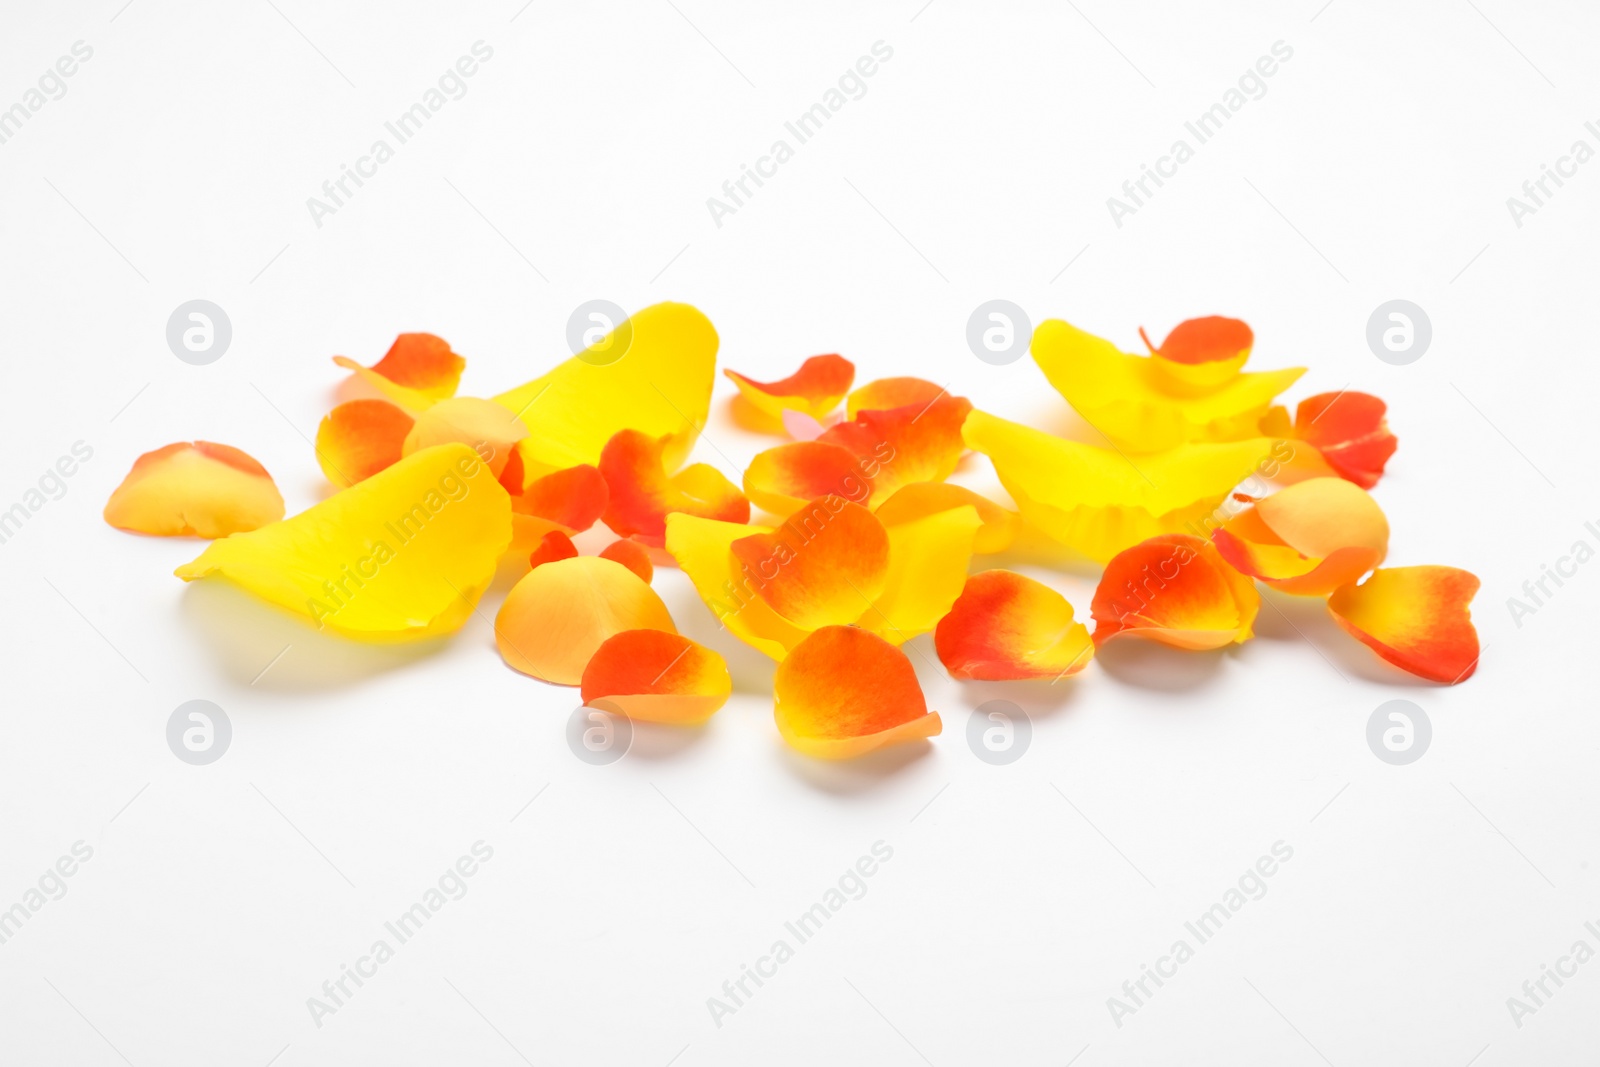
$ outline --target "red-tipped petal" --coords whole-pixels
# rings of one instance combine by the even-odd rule
[[[607,526],[622,536],[633,536],[656,548],[663,544],[666,514],[678,512],[730,522],[747,523],[751,512],[748,499],[713,467],[696,463],[669,477],[662,462],[669,437],[653,438],[635,430],[623,430],[613,436],[602,452],[599,469],[608,486],[609,498],[604,516]]]
[[[1117,554],[1108,562],[1092,602],[1091,613],[1097,624],[1093,637],[1096,646],[1122,634],[1143,636],[1175,647],[1194,650],[1213,649],[1251,638],[1260,600],[1253,583],[1226,563],[1211,542],[1189,534],[1156,535]]]
[[[739,388],[742,396],[765,415],[778,420],[786,410],[802,411],[814,419],[821,419],[835,409],[849,391],[854,379],[855,367],[850,361],[835,353],[810,357],[804,361],[796,372],[780,380],[769,382],[758,382],[730,369],[723,371]]]
[[[1386,423],[1386,404],[1374,395],[1344,390],[1338,393],[1324,393],[1303,400],[1297,407],[1294,430],[1296,436],[1316,448],[1331,467],[1342,477],[1364,488],[1372,488],[1381,478],[1387,462],[1397,449],[1398,441]]]
[[[725,661],[719,654],[680,635],[658,630],[641,629],[619,632],[602,643],[583,671],[580,694],[584,703],[636,719],[680,725],[701,724],[725,704],[731,694],[731,678]]]
[[[780,733],[790,745],[806,755],[832,759],[854,758],[887,744],[936,736],[942,728],[938,714],[929,712],[915,672],[904,652],[870,632],[851,626],[828,626],[809,635],[779,664],[774,680],[775,716]]]
[[[1081,671],[1093,656],[1094,644],[1085,625],[1075,621],[1073,607],[1060,593],[1028,577],[1006,570],[989,570],[969,577],[961,595],[935,631],[935,646],[940,660],[954,677],[980,680],[1055,679]]]
[[[545,533],[539,544],[530,555],[530,569],[558,560],[576,557],[579,553],[570,538],[563,532],[556,530]]]
[[[319,464],[330,481],[341,489],[355,484],[390,466],[402,457],[402,446],[414,423],[411,416],[394,404],[379,399],[358,399],[338,405],[319,424],[315,447]]]
[[[648,583],[653,579],[654,568],[647,549],[637,542],[627,539],[622,539],[611,543],[598,554],[602,557],[613,560],[622,564]]]
[[[532,482],[520,495],[512,495],[512,507],[514,512],[552,521],[575,533],[590,528],[605,511],[609,497],[607,484],[597,468],[587,465],[580,465],[551,473]]]
[[[1455,684],[1468,678],[1476,669],[1480,649],[1478,635],[1471,620],[1470,603],[1480,586],[1480,580],[1470,572],[1452,567],[1434,565],[1378,569],[1364,583],[1343,586],[1330,596],[1327,609],[1339,625],[1387,661],[1415,675],[1443,684]]]

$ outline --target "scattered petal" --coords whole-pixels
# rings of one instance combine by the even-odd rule
[[[1233,380],[1249,357],[1253,343],[1253,331],[1244,321],[1218,316],[1186,320],[1175,327],[1159,348],[1151,345],[1142,327],[1139,332],[1151,354],[1153,364],[1167,384],[1179,392],[1197,392],[1215,389]]]
[[[965,487],[943,482],[913,482],[898,489],[874,510],[878,518],[888,528],[936,513],[967,505],[974,507],[982,523],[973,544],[973,553],[990,554],[1005,551],[1015,540],[1020,524],[1020,515]]]
[[[896,645],[934,629],[961,594],[971,560],[973,546],[981,521],[975,508],[965,505],[887,527],[889,548],[888,571],[882,593],[874,599],[869,609],[859,614],[858,624]]]
[[[852,626],[827,626],[806,637],[778,667],[774,681],[776,723],[781,734],[792,747],[806,755],[829,759],[855,758],[887,744],[936,736],[943,728],[938,714],[929,712],[913,667],[903,652],[876,635]]]
[[[1336,623],[1390,663],[1419,677],[1445,684],[1456,684],[1471,676],[1476,670],[1480,649],[1478,636],[1471,619],[1470,604],[1480,585],[1479,579],[1468,571],[1446,566],[1427,565],[1376,570],[1364,583],[1344,585],[1329,597],[1328,608]]]
[[[875,498],[884,498],[902,486],[917,482],[939,482],[951,475],[966,447],[961,429],[973,407],[968,399],[941,394],[929,400],[885,410],[861,410],[849,421],[832,426],[819,437],[817,442],[841,445],[857,458],[861,470],[869,477]]]
[[[186,581],[218,574],[256,595],[342,635],[369,641],[390,641],[435,636],[457,630],[474,609],[511,537],[510,499],[474,451],[463,444],[450,444],[418,452],[297,515],[261,529],[217,541],[175,573]]]
[[[331,483],[340,488],[346,488],[388,467],[401,458],[403,444],[414,423],[412,417],[399,407],[385,400],[359,399],[337,405],[322,421],[316,437],[315,448],[319,464]]]
[[[497,478],[505,470],[516,443],[528,436],[527,427],[498,404],[486,399],[471,397],[456,397],[440,401],[419,414],[403,445],[403,453],[407,455],[426,448],[453,442],[469,445],[481,455]]]
[[[578,556],[538,566],[520,579],[507,595],[495,621],[496,642],[503,658],[513,669],[554,684],[579,686],[587,664],[607,638],[626,630],[650,629],[677,632],[664,603],[650,586],[620,563],[593,556]]]
[[[519,495],[512,498],[512,506],[517,513],[549,520],[561,526],[569,533],[576,533],[590,528],[606,510],[609,498],[608,487],[598,468],[588,465],[579,465],[550,473],[535,480]]]
[[[1094,644],[1086,627],[1075,620],[1073,607],[1059,592],[1029,577],[1007,570],[989,570],[969,577],[959,598],[937,627],[934,638],[938,656],[953,677],[988,681],[1046,678],[1054,680],[1081,671],[1093,656]]]
[[[1363,489],[1344,479],[1324,477],[1296,483],[1259,500],[1215,530],[1213,537],[1218,551],[1235,569],[1280,591],[1294,595],[1325,596],[1380,564],[1387,553],[1389,527],[1381,508]]]
[[[1387,462],[1397,449],[1398,441],[1386,424],[1386,404],[1374,395],[1345,391],[1338,393],[1325,393],[1303,400],[1297,407],[1293,435],[1315,447],[1330,466],[1342,477],[1367,490],[1375,486],[1381,477]]]
[[[891,377],[873,381],[851,393],[847,399],[846,418],[853,419],[862,411],[875,410],[889,410],[910,405],[922,408],[946,394],[945,389],[935,383],[915,377]]]
[[[529,556],[530,570],[544,564],[575,557],[579,554],[570,537],[560,530],[552,530],[545,533],[538,546]]]
[[[780,660],[806,636],[807,631],[780,616],[757,594],[755,586],[730,551],[733,543],[754,533],[773,533],[769,527],[722,522],[681,513],[667,515],[665,546],[720,623],[742,641],[775,660]]]
[[[815,500],[773,532],[758,532],[731,542],[730,549],[757,595],[778,615],[804,630],[856,621],[871,602],[883,593],[889,576],[889,536],[880,522],[865,508],[836,496]]]
[[[202,441],[175,443],[141,455],[109,499],[102,516],[109,525],[124,530],[161,536],[195,536],[221,539],[237,532],[254,530],[284,518],[284,502],[269,473],[253,457],[231,446]]]
[[[369,368],[344,355],[333,357],[336,364],[357,374],[367,383],[410,412],[420,412],[439,400],[453,396],[465,365],[464,358],[453,352],[448,343],[441,338],[425,333],[400,334],[382,359]]]
[[[744,472],[743,486],[746,497],[759,508],[783,518],[804,506],[807,501],[826,496],[837,496],[857,502],[866,502],[872,495],[872,476],[877,464],[862,462],[848,449],[840,445],[818,440],[783,444],[757,454]]]
[[[580,684],[583,703],[639,720],[694,726],[704,722],[727,702],[732,690],[730,673],[721,655],[675,633],[649,629],[620,631],[603,642],[585,667]]]
[[[1193,535],[1174,534],[1152,537],[1118,554],[1108,563],[1092,601],[1091,613],[1097,625],[1093,636],[1096,647],[1121,634],[1142,636],[1179,648],[1195,650],[1212,649],[1249,640],[1261,600],[1251,580],[1227,565],[1211,542]]]
[[[665,516],[677,511],[728,522],[747,522],[751,513],[748,499],[714,468],[705,464],[694,464],[670,478],[663,466],[664,451],[671,442],[668,436],[654,439],[636,430],[620,430],[603,449],[598,467],[608,486],[608,501],[604,516],[606,524],[621,536],[633,536],[650,545],[660,548],[665,532]]]
[[[778,420],[788,411],[797,411],[819,420],[834,410],[849,391],[855,375],[855,368],[852,362],[835,353],[807,358],[795,373],[781,380],[763,383],[755,381],[731,369],[723,373],[736,384],[743,398],[768,418]]]
[[[612,542],[599,553],[600,557],[613,560],[623,565],[649,584],[653,578],[654,568],[648,551],[644,546],[633,540],[623,539]]]

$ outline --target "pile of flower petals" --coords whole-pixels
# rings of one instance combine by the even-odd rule
[[[708,319],[692,306],[667,303],[640,310],[611,335],[534,380],[490,397],[457,395],[467,360],[433,334],[403,334],[373,365],[335,356],[373,395],[335,405],[317,430],[314,459],[335,491],[321,502],[289,518],[269,472],[238,448],[178,441],[139,457],[104,509],[108,524],[138,533],[209,538],[212,544],[175,573],[187,581],[219,576],[333,634],[368,642],[442,637],[462,627],[498,574],[515,578],[494,620],[494,639],[507,666],[550,684],[579,687],[584,702],[619,715],[687,727],[706,722],[733,690],[724,657],[683,635],[653,585],[659,565],[676,564],[727,633],[778,662],[773,695],[776,733],[802,754],[841,759],[941,732],[902,645],[925,633],[950,676],[978,683],[1032,679],[1051,684],[1083,671],[1108,640],[1138,638],[1198,652],[1249,642],[1264,594],[1323,598],[1334,623],[1392,666],[1432,681],[1454,685],[1474,673],[1480,645],[1468,609],[1479,583],[1468,571],[1433,565],[1384,568],[1391,531],[1372,490],[1398,447],[1381,399],[1348,390],[1301,400],[1293,418],[1275,400],[1304,370],[1244,371],[1256,339],[1245,322],[1216,316],[1186,321],[1138,355],[1055,319],[1037,328],[1030,349],[1045,377],[1110,447],[1087,445],[995,416],[921,378],[887,377],[856,386],[856,365],[836,353],[809,357],[787,378],[763,382],[727,368],[746,422],[785,439],[757,453],[742,472],[687,461],[710,412],[719,340]],[[1086,620],[1049,584],[975,559],[1008,552],[1025,537],[1104,566]],[[971,451],[990,460],[1009,503],[947,481]]]

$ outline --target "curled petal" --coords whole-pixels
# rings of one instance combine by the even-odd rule
[[[254,530],[282,519],[286,507],[269,473],[253,457],[231,446],[202,441],[175,443],[141,455],[109,499],[103,513],[106,522],[116,528],[153,535],[224,538],[237,532]]]
[[[584,464],[598,464],[602,450],[618,431],[631,428],[653,438],[669,436],[663,466],[674,471],[685,461],[709,410],[718,340],[712,324],[694,306],[664,302],[637,312],[593,347],[565,361],[545,375],[494,398],[525,421],[533,435],[519,447],[530,472],[543,472]]]
[[[1092,601],[1091,613],[1097,624],[1093,637],[1096,646],[1124,633],[1142,636],[1179,648],[1195,650],[1218,648],[1250,639],[1261,599],[1251,581],[1226,564],[1210,541],[1192,535],[1176,534],[1153,537],[1122,552],[1109,561]]]
[[[719,654],[675,633],[646,629],[619,632],[603,642],[585,667],[580,684],[583,703],[640,720],[683,725],[702,724],[728,701],[732,688],[727,664]]]
[[[1234,379],[1248,358],[1253,344],[1253,331],[1244,321],[1218,316],[1185,320],[1174,328],[1159,348],[1151,345],[1142,328],[1138,331],[1151,353],[1153,366],[1170,387],[1179,392],[1198,392],[1217,388]]]
[[[626,630],[649,629],[677,632],[664,603],[649,585],[619,563],[593,556],[578,556],[537,566],[518,581],[507,596],[495,620],[496,641],[503,658],[514,669],[557,685],[580,685],[586,665],[607,639]]]
[[[936,736],[943,728],[938,713],[930,713],[913,667],[903,652],[874,634],[852,626],[826,626],[810,635],[779,665],[774,679],[775,717],[780,733],[793,748],[809,756],[831,759],[855,758],[887,744]]]
[[[667,515],[665,546],[720,623],[741,640],[773,659],[780,660],[806,636],[807,631],[779,615],[760,596],[731,551],[731,544],[754,533],[772,533],[771,528],[705,519],[680,512]]]
[[[287,520],[214,542],[204,553],[175,572],[186,581],[218,574],[256,595],[343,635],[369,641],[405,640],[453,632],[469,617],[512,537],[509,498],[474,451],[463,444],[450,444],[419,452]]]
[[[1059,320],[1046,320],[1034,331],[1030,352],[1050,382],[1090,425],[1127,451],[1160,452],[1190,442],[1238,440],[1254,436],[1271,400],[1304,374],[1303,368],[1243,374],[1234,365],[1223,382],[1205,385],[1204,378],[1230,370],[1229,362],[1184,363],[1161,356],[1125,355],[1113,345]]]
[[[836,496],[813,501],[774,531],[755,533],[732,542],[729,548],[759,598],[781,617],[804,630],[857,620],[868,605],[884,591],[889,575],[889,537],[882,524],[865,508]]]
[[[935,630],[935,644],[940,660],[954,677],[979,680],[1055,679],[1081,671],[1093,656],[1094,644],[1086,627],[1075,620],[1073,607],[1060,593],[1035,580],[1008,570],[990,570],[968,577],[963,593]]]
[[[874,599],[869,609],[860,614],[857,624],[898,645],[918,635],[932,630],[960,596],[971,560],[972,550],[981,522],[976,509],[964,505],[888,527],[889,551],[888,570],[882,593]]]
[[[358,399],[338,405],[321,421],[316,438],[315,449],[319,464],[330,481],[339,488],[346,488],[391,465],[402,457],[403,444],[414,423],[413,418],[399,407],[384,400]]]
[[[578,556],[578,552],[570,537],[560,530],[552,530],[545,533],[538,546],[529,556],[530,569],[539,567],[540,565]]]
[[[424,333],[400,334],[380,362],[368,368],[345,356],[332,357],[336,364],[357,374],[367,383],[409,411],[420,412],[439,400],[453,396],[465,365],[464,358],[453,352],[447,342],[436,336]]]
[[[935,383],[915,377],[891,377],[873,381],[852,392],[847,399],[846,417],[853,420],[861,411],[876,410],[887,410],[912,405],[921,408],[945,395],[945,389]]]
[[[745,471],[743,481],[745,495],[757,506],[774,515],[788,516],[811,500],[826,496],[836,496],[855,501],[867,501],[872,493],[871,467],[842,445],[818,440],[786,443],[757,453]]]
[[[1361,488],[1340,478],[1314,478],[1284,488],[1260,500],[1213,532],[1217,549],[1232,567],[1281,591],[1295,595],[1326,596],[1341,585],[1352,582],[1383,561],[1387,551],[1389,532],[1387,520],[1375,501]]]
[[[505,469],[517,442],[528,436],[527,427],[504,408],[492,401],[473,397],[456,397],[440,401],[419,414],[403,445],[403,453],[408,455],[419,450],[451,442],[466,444],[478,451],[498,478]]]
[[[1014,543],[1020,522],[1020,515],[965,487],[943,482],[914,482],[901,487],[874,509],[877,517],[888,528],[936,513],[970,505],[975,509],[982,523],[973,542],[973,553],[990,554],[1004,551]]]
[[[757,382],[729,368],[723,373],[736,384],[743,398],[770,419],[779,420],[787,410],[801,411],[814,419],[820,420],[834,410],[849,391],[854,378],[855,368],[852,362],[835,353],[808,357],[794,374],[774,382]]]
[[[604,516],[606,524],[621,536],[635,536],[649,545],[661,547],[667,513],[680,512],[731,522],[747,522],[750,514],[749,501],[712,466],[697,463],[669,478],[663,464],[663,453],[670,443],[670,437],[653,438],[634,430],[620,430],[603,449],[598,467],[608,486],[608,502]]]
[[[1060,438],[975,410],[966,421],[963,433],[970,447],[989,456],[1004,487],[1017,503],[1023,517],[1047,535],[1092,560],[1103,561],[1130,546],[1154,535],[1206,528],[1229,493],[1248,476],[1272,471],[1280,446],[1265,438],[1223,443],[1188,444],[1163,453],[1134,457]]]
[[[965,449],[961,429],[973,407],[967,399],[942,394],[927,402],[883,410],[861,410],[849,421],[832,426],[819,437],[817,442],[841,445],[855,455],[861,467],[870,477],[875,498],[885,497],[902,486],[922,481],[940,482],[952,473]]]
[[[1471,620],[1470,603],[1481,584],[1473,573],[1452,567],[1429,565],[1376,570],[1364,583],[1343,586],[1329,597],[1328,610],[1338,624],[1388,662],[1424,679],[1453,685],[1471,676],[1479,660],[1479,638]]]
[[[611,543],[599,553],[600,557],[612,560],[622,564],[648,583],[652,581],[654,569],[648,550],[636,541],[623,539]]]
[[[512,507],[517,513],[551,521],[573,534],[591,527],[605,511],[609,498],[608,487],[598,468],[588,465],[579,465],[550,473],[535,480],[519,495],[512,498]]]
[[[1342,477],[1369,490],[1377,484],[1389,459],[1397,449],[1397,438],[1389,430],[1386,420],[1386,405],[1381,399],[1366,393],[1346,391],[1338,393],[1325,393],[1303,400],[1297,407],[1293,435],[1315,447],[1330,466]]]

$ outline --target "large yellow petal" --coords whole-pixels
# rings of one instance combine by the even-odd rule
[[[396,641],[446,634],[460,628],[494,575],[496,562],[511,540],[510,498],[478,455],[465,444],[448,444],[418,452],[289,519],[220,540],[175,573],[186,581],[214,575],[229,579],[255,595],[343,635],[367,641]]]
[[[1258,373],[1239,373],[1214,388],[1176,389],[1155,358],[1124,353],[1112,344],[1057,319],[1042,322],[1034,332],[1030,352],[1053,387],[1091,424],[1125,450],[1144,452],[1166,451],[1188,442],[1229,441],[1256,436],[1259,421],[1277,395],[1289,387],[1305,372],[1301,367]]]
[[[968,446],[989,456],[1001,481],[1028,522],[1056,540],[1091,559],[1102,563],[1127,547],[1159,534],[1184,532],[1209,535],[1209,521],[1221,503],[1239,483],[1256,472],[1270,476],[1277,443],[1266,437],[1223,443],[1189,444],[1160,453],[1132,457],[1061,438],[975,410],[967,419],[963,433]]]
[[[918,635],[933,630],[960,597],[966,581],[975,540],[983,521],[974,505],[962,505],[888,527],[889,569],[885,588],[856,624],[898,645]]]
[[[532,435],[518,446],[530,476],[583,464],[598,465],[604,445],[621,429],[635,429],[653,438],[670,437],[664,455],[667,470],[674,471],[683,464],[709,412],[718,337],[710,321],[696,308],[682,303],[661,303],[641,310],[586,352],[570,358],[545,375],[493,398],[519,416],[527,425]],[[621,357],[609,355],[615,339],[632,334]]]
[[[740,640],[778,661],[807,636],[808,631],[786,620],[763,600],[731,551],[733,542],[757,534],[771,534],[772,527],[726,522],[677,512],[666,515],[665,547],[692,582],[700,596],[721,623]]]

